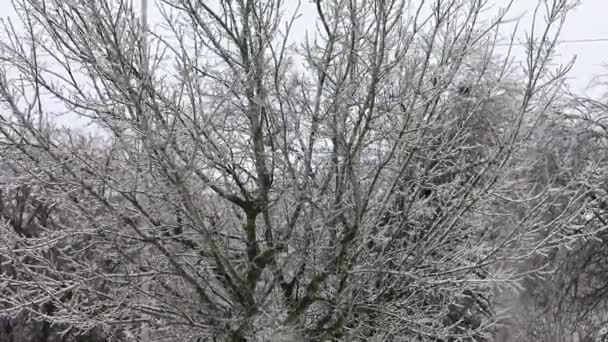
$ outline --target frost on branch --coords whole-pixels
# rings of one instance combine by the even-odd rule
[[[504,299],[506,295],[519,295],[528,278],[546,274],[542,258],[582,235],[569,233],[586,202],[582,180],[540,174],[535,146],[548,124],[565,71],[548,68],[561,24],[571,6],[560,0],[548,2],[544,35],[530,37],[528,64],[520,69],[498,52],[496,44],[508,11],[487,19],[484,1],[420,2],[419,9],[405,1],[325,1],[297,6],[280,0],[195,2],[187,0],[159,0],[145,36],[132,8],[122,1],[77,2],[17,0],[23,29],[6,28],[8,38],[0,43],[0,101],[0,139],[3,150],[1,255],[2,313],[16,322],[30,317],[51,334],[92,334],[117,340],[202,341],[316,341],[345,340],[490,341],[499,335],[512,309]],[[301,10],[316,13],[316,27],[300,42],[293,34]],[[59,113],[85,120],[88,126],[79,130],[59,128]]]

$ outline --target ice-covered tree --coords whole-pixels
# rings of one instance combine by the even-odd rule
[[[547,238],[547,229],[576,238],[563,229],[581,208],[579,183],[529,179],[530,153],[537,130],[551,111],[567,68],[551,69],[559,32],[571,4],[564,0],[541,1],[534,26],[525,43],[528,58],[518,66],[497,47],[510,6],[489,16],[487,1],[328,0],[305,4],[275,0],[157,0],[149,26],[142,26],[129,1],[14,0],[21,20],[20,29],[8,23],[0,47],[0,136],[8,169],[1,176],[9,197],[3,197],[1,298],[0,311],[14,315],[25,312],[58,329],[101,330],[105,333],[166,341],[211,340],[239,341],[298,340],[481,341],[491,339],[504,316],[500,295],[543,267],[520,267],[533,256],[553,250],[558,242]],[[57,128],[53,120],[59,113],[86,121],[95,136]],[[301,43],[292,34],[302,8],[313,11],[316,25]],[[575,194],[551,219],[541,213],[552,208],[562,190]]]

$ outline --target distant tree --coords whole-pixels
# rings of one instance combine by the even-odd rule
[[[533,255],[551,253],[564,241],[548,239],[547,231],[572,240],[586,234],[566,231],[583,206],[581,182],[529,178],[531,145],[557,97],[566,69],[550,70],[559,31],[571,4],[564,0],[543,1],[547,25],[529,35],[525,67],[516,69],[496,52],[496,42],[508,11],[500,11],[494,19],[484,18],[486,1],[422,1],[413,9],[405,0],[336,0],[315,2],[317,28],[299,46],[290,38],[301,5],[275,0],[159,1],[154,9],[160,24],[143,27],[127,1],[14,0],[24,29],[6,24],[7,38],[0,43],[0,98],[5,112],[0,113],[0,140],[11,156],[1,161],[14,168],[1,176],[12,195],[4,203],[0,252],[3,262],[0,310],[14,318],[22,311],[52,326],[166,341],[218,340],[229,341],[369,341],[490,341],[509,307],[499,300],[500,292],[516,287],[544,266],[522,267]],[[52,120],[59,113],[86,120],[99,140],[78,131],[57,129]],[[573,195],[550,219],[546,214],[566,190]],[[33,194],[28,202],[11,200],[26,192]]]
[[[527,281],[525,297],[527,304],[522,305],[521,330],[518,341],[597,341],[600,337],[602,329],[608,327],[608,290],[606,283],[608,272],[606,265],[606,229],[608,218],[606,173],[608,169],[607,142],[608,132],[603,124],[607,107],[600,101],[587,97],[571,95],[566,103],[558,110],[548,133],[544,134],[546,143],[540,146],[536,155],[542,167],[538,167],[537,176],[548,177],[564,182],[575,180],[582,184],[584,204],[578,217],[571,220],[567,229],[573,234],[586,233],[584,238],[568,239],[568,243],[542,258],[541,262],[546,263],[552,272],[543,278]],[[571,192],[566,192],[563,197],[563,203],[573,196]],[[556,212],[547,212],[554,218]]]

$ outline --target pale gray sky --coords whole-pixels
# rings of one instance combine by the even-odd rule
[[[563,61],[567,61],[576,55],[577,59],[572,71],[569,75],[572,80],[572,84],[577,90],[582,91],[595,75],[608,73],[608,69],[603,67],[608,61],[608,40],[603,42],[569,43],[563,43],[560,45],[559,52]],[[573,11],[568,18],[563,29],[561,37],[562,40],[599,39],[608,39],[608,0],[582,0],[580,6]],[[527,9],[530,13],[534,8],[536,1],[528,0],[516,0],[516,9]]]
[[[608,63],[608,0],[582,0],[580,5],[570,14],[562,31],[561,40],[600,39],[607,39],[607,41],[601,42],[569,43],[562,43],[558,49],[560,60],[555,62],[567,63],[576,55],[576,61],[569,75],[571,85],[575,91],[583,92],[592,79],[598,75],[608,73],[608,69],[602,66]],[[532,14],[538,2],[534,0],[515,0],[510,13],[510,17],[524,16],[520,19],[519,37],[523,39],[524,33],[530,26]],[[312,16],[315,12],[314,5],[311,1],[302,1],[302,12]],[[304,17],[300,19],[299,27],[301,31],[311,24],[311,20]],[[497,9],[506,5],[507,0],[489,0],[494,3]],[[514,49],[515,59],[519,55],[521,60],[524,55],[524,48]]]
[[[603,68],[603,65],[608,63],[608,41],[602,42],[568,43],[562,43],[559,49],[562,61],[567,61],[576,55],[577,59],[573,69],[569,75],[573,86],[578,91],[583,91],[587,84],[597,75],[608,73],[608,69]],[[594,39],[608,39],[608,0],[582,0],[580,6],[572,12],[564,28],[562,35],[562,40]],[[528,15],[523,18],[520,27],[525,28],[529,22],[530,14],[538,1],[532,0],[515,0],[512,16],[528,11]],[[302,0],[302,12],[303,16],[299,21],[297,26],[301,34],[313,22],[309,16],[314,15],[314,4],[308,0]],[[0,16],[15,17],[10,0],[0,0]],[[491,0],[498,6],[504,6],[507,0]],[[523,49],[518,53],[523,55]],[[151,4],[155,0],[149,0]],[[295,6],[296,0],[293,0]]]

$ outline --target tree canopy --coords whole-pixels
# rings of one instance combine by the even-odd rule
[[[525,42],[526,61],[514,64],[511,52],[498,45],[521,43],[502,29],[510,20],[510,3],[497,10],[486,1],[326,0],[308,4],[277,0],[158,0],[145,23],[129,1],[13,0],[21,23],[4,22],[5,36],[0,41],[0,230],[0,338],[24,341],[46,336],[51,341],[490,341],[540,340],[535,323],[539,308],[546,322],[560,320],[541,310],[565,306],[539,294],[558,278],[555,293],[572,288],[572,266],[594,279],[584,292],[595,298],[604,277],[593,272],[603,261],[604,207],[605,133],[597,114],[590,113],[591,100],[567,96],[564,77],[572,65],[553,65],[560,29],[574,4],[565,0],[541,0]],[[315,24],[301,42],[293,36],[303,5],[315,10]],[[542,323],[546,336],[556,336],[552,323]],[[58,120],[78,122],[80,129],[63,127]],[[587,325],[594,337],[602,324]],[[38,322],[26,331],[23,322]]]

